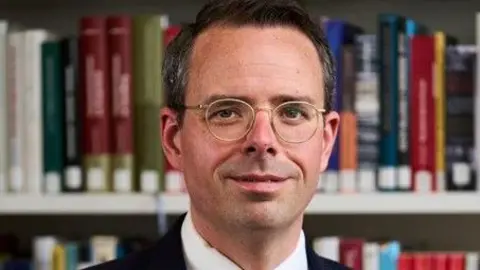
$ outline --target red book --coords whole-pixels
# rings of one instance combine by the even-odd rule
[[[437,187],[435,174],[435,119],[434,96],[434,60],[435,46],[434,37],[430,36],[419,36],[412,37],[411,42],[411,66],[410,70],[411,82],[411,93],[410,97],[411,111],[411,145],[412,187],[414,191],[435,191]]]
[[[464,270],[465,268],[465,255],[461,253],[450,253],[448,257],[448,270]]]
[[[340,256],[340,263],[344,264],[345,266],[349,267],[353,270],[368,270],[363,268],[363,252],[364,240],[362,239],[349,238],[345,238],[340,240],[339,246]]]
[[[408,253],[401,253],[398,259],[397,264],[397,270],[413,270],[413,259],[412,254]]]
[[[432,255],[428,253],[423,253],[418,252],[420,253],[415,253],[413,256],[413,270],[436,270],[436,269],[432,267]]]
[[[114,172],[113,177],[113,183],[115,191],[133,191],[133,164],[134,148],[133,133],[134,129],[133,124],[133,89],[132,66],[132,20],[130,16],[124,15],[107,17],[108,58],[110,70],[109,76],[112,92],[112,136],[113,168]]]
[[[432,254],[432,269],[437,270],[449,270],[448,265],[448,254],[446,253],[434,253],[436,254]]]
[[[79,48],[80,52],[79,62],[80,66],[81,80],[84,108],[83,112],[84,120],[84,147],[85,153],[90,155],[111,154],[111,131],[110,127],[111,123],[110,103],[111,95],[109,81],[107,76],[108,72],[106,31],[106,20],[102,17],[83,17],[80,22],[80,44]]]
[[[110,83],[108,77],[109,72],[107,42],[106,21],[104,17],[82,17],[80,21],[79,52],[79,67],[81,96],[83,128],[83,142],[84,162],[86,170],[87,191],[108,191],[112,189],[111,176],[112,130],[111,132],[111,94]]]
[[[110,78],[112,89],[112,109],[114,141],[113,150],[113,154],[133,154],[133,119],[132,112],[133,108],[132,97],[133,93],[132,72],[132,22],[130,16],[117,16],[107,18],[109,59],[110,65]]]
[[[170,26],[166,29],[164,31],[164,41],[165,46],[169,44],[176,36],[181,30],[181,27],[176,25],[171,25],[173,26]]]

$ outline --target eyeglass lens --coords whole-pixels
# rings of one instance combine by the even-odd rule
[[[227,140],[237,140],[244,136],[249,130],[253,123],[255,114],[254,110],[251,106],[244,102],[236,100],[218,100],[210,105],[206,113],[207,123],[212,134],[220,139]],[[301,142],[309,139],[316,130],[318,123],[318,116],[316,108],[311,104],[299,102],[288,102],[279,106],[271,114],[274,131],[284,140],[290,142]]]

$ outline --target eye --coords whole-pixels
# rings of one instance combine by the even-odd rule
[[[216,111],[212,116],[212,117],[216,117],[217,116],[223,118],[228,118],[236,116],[234,115],[238,115],[237,113],[230,109],[221,109],[223,110]]]
[[[232,102],[226,103],[228,104],[222,103],[217,104],[214,106],[212,106],[208,112],[208,120],[215,123],[233,123],[242,120],[245,116],[245,109],[241,105],[237,104],[232,104]]]
[[[283,115],[284,116],[291,119],[291,118],[295,118],[300,117],[302,116],[302,112],[299,108],[293,107],[287,107],[285,108],[284,108],[282,113]]]
[[[282,123],[294,125],[302,124],[311,120],[315,117],[316,112],[314,107],[307,104],[299,103],[289,103],[282,106],[277,112],[276,116]]]

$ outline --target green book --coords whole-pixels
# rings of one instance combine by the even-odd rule
[[[43,166],[44,182],[46,190],[57,189],[56,185],[60,186],[63,180],[63,172],[65,160],[64,151],[64,108],[63,73],[61,57],[61,46],[59,41],[48,41],[43,43],[41,48],[42,76],[42,91],[43,101],[42,105],[43,119],[43,154],[44,164]]]
[[[133,49],[134,105],[134,130],[137,188],[141,191],[155,193],[163,190],[164,184],[164,158],[161,143],[159,124],[159,112],[164,102],[164,98],[161,74],[161,69],[163,57],[163,30],[161,26],[162,15],[138,15],[133,18]]]

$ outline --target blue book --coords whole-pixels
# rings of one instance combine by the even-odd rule
[[[355,37],[358,35],[363,33],[362,29],[359,27],[344,21],[336,19],[329,19],[325,25],[325,30],[330,49],[332,52],[336,71],[335,92],[335,97],[333,107],[335,111],[340,112],[342,109],[343,78],[342,80],[342,50],[344,45],[350,45],[355,44]],[[338,130],[337,137],[334,144],[325,175],[327,184],[329,186],[333,185],[327,183],[332,183],[335,185],[339,182],[338,179],[340,167],[340,147],[339,142],[340,134],[340,130]]]
[[[404,47],[402,36],[405,30],[405,19],[401,16],[394,14],[379,14],[378,49],[379,70],[380,116],[380,131],[379,154],[379,162],[378,189],[384,191],[392,191],[397,189],[397,184],[399,159],[397,153],[399,138],[399,51]]]
[[[79,261],[79,253],[78,244],[74,242],[69,242],[64,245],[64,246],[66,257],[66,270],[74,270],[78,269]]]
[[[381,246],[380,250],[380,254],[379,258],[380,262],[380,270],[397,270],[398,259],[399,259],[401,252],[401,246],[399,242],[395,241],[391,241],[386,243],[385,243]]]

